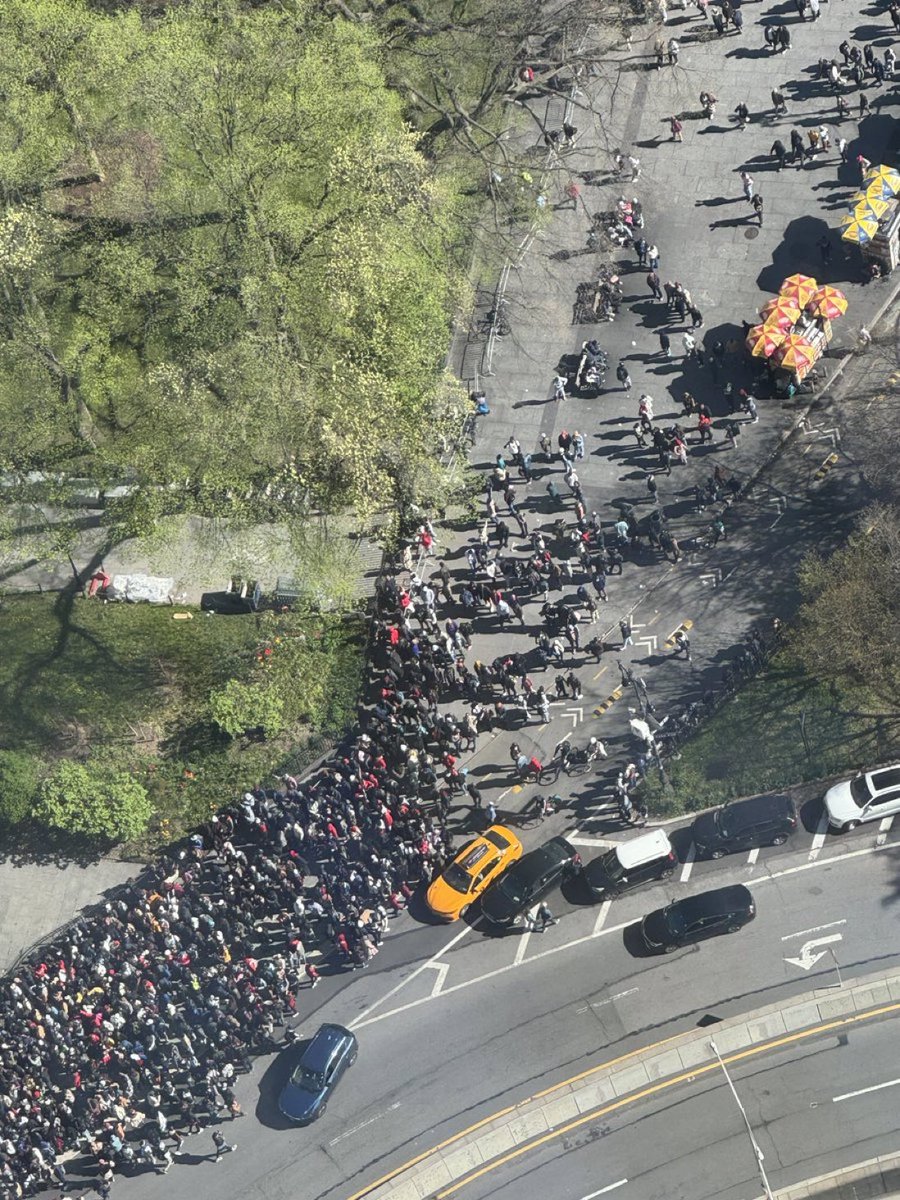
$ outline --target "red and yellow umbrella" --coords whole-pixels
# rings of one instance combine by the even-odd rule
[[[787,332],[777,327],[764,324],[760,324],[750,330],[744,342],[753,357],[770,357],[786,338]]]
[[[760,310],[760,314],[767,326],[782,329],[787,333],[801,316],[800,306],[790,298],[782,296],[777,296],[765,303]]]
[[[812,277],[801,274],[794,274],[783,281],[779,290],[779,295],[791,298],[801,309],[805,307],[818,287],[817,281]]]
[[[847,312],[848,302],[846,296],[838,289],[830,285],[822,285],[818,289],[807,306],[807,311],[814,316],[831,320]]]
[[[816,349],[804,338],[796,333],[787,336],[774,354],[774,361],[780,366],[788,370],[804,373],[809,370],[816,358]]]

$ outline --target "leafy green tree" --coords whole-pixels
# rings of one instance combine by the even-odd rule
[[[34,813],[38,820],[69,833],[118,842],[134,839],[146,830],[152,814],[152,806],[145,788],[127,772],[112,770],[102,765],[62,761],[41,785]]]
[[[19,824],[31,814],[38,788],[40,773],[40,762],[32,755],[20,751],[8,750],[0,750],[0,825],[14,826]]]
[[[247,683],[233,678],[222,688],[211,693],[209,701],[210,713],[214,722],[230,737],[235,738],[254,730],[261,729],[266,737],[273,737],[284,729],[284,703],[276,688],[264,682]]]

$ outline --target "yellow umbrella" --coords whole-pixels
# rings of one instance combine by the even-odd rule
[[[844,217],[841,222],[842,234],[842,240],[862,245],[872,240],[878,229],[878,221],[874,218],[860,218],[851,213]]]
[[[785,339],[787,335],[785,331],[777,327],[766,324],[762,324],[752,327],[745,340],[746,347],[754,357],[770,357]]]
[[[887,212],[890,207],[889,201],[874,194],[867,194],[851,207],[851,214],[858,218],[865,218],[869,216],[879,219]]]
[[[771,328],[779,328],[786,332],[794,325],[801,315],[800,307],[791,299],[781,296],[777,296],[767,302],[760,310],[760,314],[767,326]]]
[[[847,299],[843,292],[830,285],[822,285],[816,292],[807,308],[812,315],[828,320],[832,320],[846,312],[848,305]]]
[[[806,339],[797,334],[793,334],[788,336],[775,352],[774,359],[778,365],[788,370],[807,371],[816,360],[816,350]]]
[[[814,278],[800,274],[795,274],[788,277],[783,281],[779,290],[780,295],[791,298],[801,309],[805,307],[817,288],[818,284]]]
[[[864,174],[864,182],[869,186],[876,184],[878,188],[878,194],[883,197],[892,196],[900,192],[900,173],[892,168],[882,165],[870,167]]]

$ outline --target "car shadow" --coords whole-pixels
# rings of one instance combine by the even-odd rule
[[[279,1109],[278,1100],[290,1077],[291,1072],[312,1039],[304,1039],[278,1052],[274,1057],[259,1080],[258,1089],[259,1094],[255,1110],[256,1119],[268,1128],[280,1130],[295,1129],[300,1127],[284,1116]]]
[[[816,797],[800,805],[798,816],[803,828],[810,833],[815,833],[824,812],[824,802],[822,797]]]

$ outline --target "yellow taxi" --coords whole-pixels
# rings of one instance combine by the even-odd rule
[[[432,881],[426,896],[427,904],[435,915],[447,921],[452,921],[462,917],[470,905],[505,869],[522,856],[523,850],[521,843],[514,833],[502,825],[492,825],[483,833],[465,845],[440,875]]]

